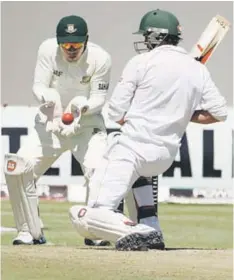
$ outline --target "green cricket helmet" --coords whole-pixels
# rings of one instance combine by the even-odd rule
[[[165,11],[157,9],[149,12],[144,15],[140,23],[139,30],[132,34],[140,34],[144,36],[146,40],[142,41],[134,42],[134,47],[137,52],[148,51],[160,45],[165,44],[177,45],[181,38],[181,31],[180,24],[178,20],[172,13]],[[138,47],[143,44],[144,48]]]

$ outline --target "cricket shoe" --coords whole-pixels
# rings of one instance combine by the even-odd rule
[[[90,246],[109,246],[112,244],[108,241],[104,240],[93,240],[85,238],[84,241],[85,245]]]
[[[33,244],[36,245],[41,245],[46,243],[47,242],[44,236],[41,236],[40,239],[36,240],[38,239],[33,239]]]
[[[161,233],[155,230],[149,233],[145,234],[139,233],[133,233],[125,236],[118,239],[115,245],[117,251],[146,251],[149,249],[157,249],[155,248],[162,250],[164,249],[164,242],[162,245],[161,238]]]
[[[34,245],[45,244],[46,242],[46,240],[43,235],[39,240],[33,239],[32,235],[28,232],[21,232],[23,231],[19,232],[17,236],[13,241],[13,245]]]
[[[165,249],[165,245],[162,233],[161,231],[155,231],[157,232],[150,233],[150,235],[153,234],[153,236],[149,236],[146,241],[147,245],[148,248],[150,249],[159,250],[163,250]]]

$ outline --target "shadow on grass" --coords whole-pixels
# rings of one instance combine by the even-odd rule
[[[199,248],[191,247],[183,248],[177,247],[179,248],[166,248],[163,250],[148,250],[151,251],[165,251],[186,250],[195,250],[193,251],[199,250],[197,251],[202,250],[210,251],[221,250],[225,250],[222,248]],[[77,249],[82,250],[102,250],[107,251],[115,250],[114,246],[105,247],[97,246],[84,246],[80,247],[76,247]]]
[[[165,251],[169,251],[180,250],[222,250],[222,248],[195,248],[191,247],[183,248],[177,247],[179,248],[165,248],[164,252]]]

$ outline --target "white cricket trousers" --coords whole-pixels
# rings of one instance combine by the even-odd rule
[[[169,168],[174,159],[174,152],[172,153],[166,148],[144,143],[138,143],[121,134],[115,140],[115,144],[109,149],[101,166],[96,169],[90,181],[90,191],[88,203],[88,206],[93,207],[106,207],[110,209],[117,209],[120,202],[126,195],[136,180],[141,176],[153,176],[161,174]]]
[[[29,136],[25,143],[19,150],[17,154],[21,157],[29,159],[32,163],[34,167],[34,176],[37,181],[44,173],[62,154],[69,149],[76,159],[81,165],[81,167],[84,173],[86,168],[95,168],[96,163],[102,157],[104,150],[106,146],[106,135],[105,128],[100,125],[100,132],[94,135],[94,128],[90,127],[86,128],[81,128],[80,133],[77,135],[69,138],[62,137],[58,137],[50,132],[46,132],[44,125],[37,124]]]

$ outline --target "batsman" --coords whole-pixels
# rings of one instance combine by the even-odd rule
[[[77,231],[81,236],[108,240],[115,242],[116,250],[138,250],[155,248],[160,246],[162,242],[160,229],[148,223],[135,223],[124,215],[116,210],[121,200],[127,196],[132,188],[132,184],[141,176],[145,177],[162,174],[169,168],[176,156],[184,133],[189,122],[205,124],[220,122],[225,120],[227,116],[227,109],[226,102],[213,81],[206,67],[188,54],[186,50],[178,46],[181,39],[181,30],[179,21],[172,13],[158,9],[149,12],[143,16],[138,33],[143,36],[142,40],[135,42],[135,48],[138,52],[145,51],[145,52],[130,59],[123,71],[121,79],[116,86],[109,102],[109,115],[110,119],[122,125],[120,134],[116,136],[110,144],[100,167],[96,168],[90,182],[90,194],[87,206],[72,206],[70,210],[70,218]],[[149,192],[149,198],[153,195]]]
[[[101,111],[105,101],[110,79],[111,61],[110,55],[106,51],[96,44],[89,42],[88,28],[85,20],[78,16],[73,15],[62,18],[57,25],[56,37],[45,40],[39,47],[34,77],[33,92],[40,105],[36,116],[34,129],[25,143],[16,154],[5,154],[4,170],[18,235],[13,241],[13,245],[24,244],[44,244],[46,240],[42,232],[38,212],[38,199],[35,185],[38,180],[64,152],[70,150],[76,159],[80,163],[85,177],[88,182],[93,169],[98,164],[98,160],[106,145],[106,131]]]

